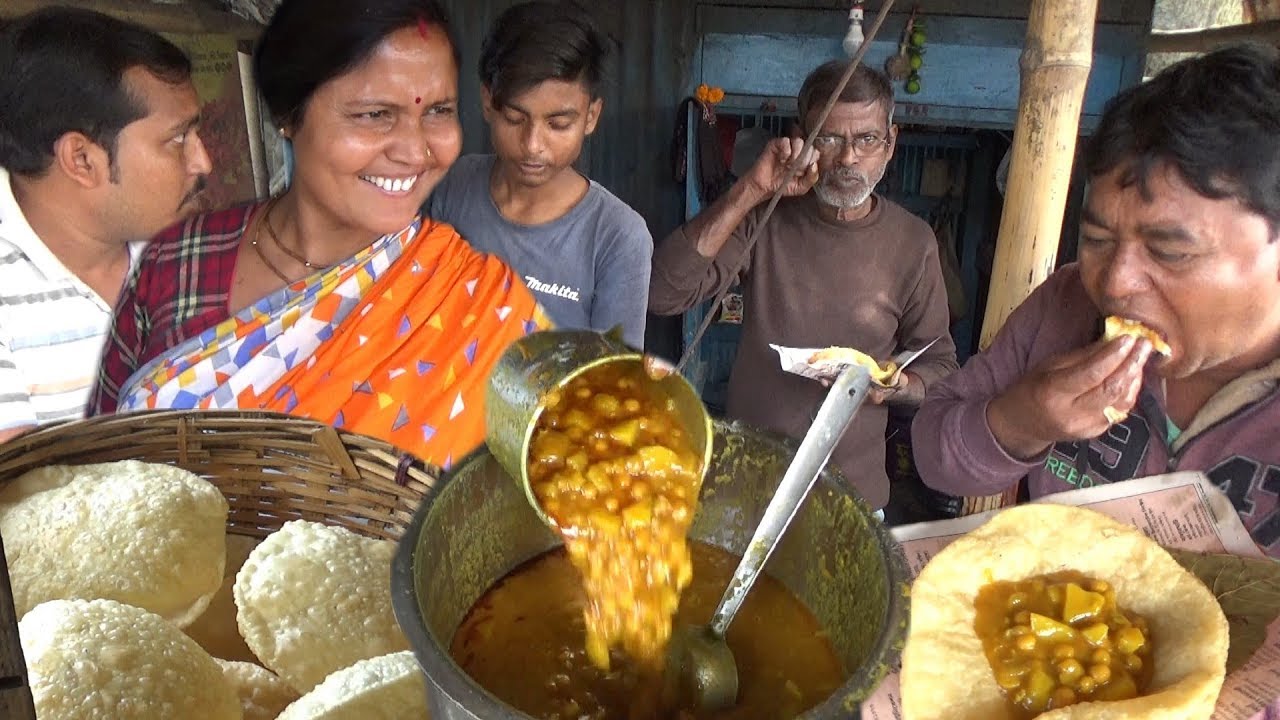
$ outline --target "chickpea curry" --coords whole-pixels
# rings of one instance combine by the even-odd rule
[[[507,574],[474,604],[453,636],[449,654],[477,683],[506,703],[540,720],[775,720],[797,716],[826,700],[844,681],[847,675],[831,642],[812,613],[775,578],[762,576],[746,599],[726,637],[737,660],[741,689],[736,707],[717,712],[700,713],[660,708],[652,680],[634,660],[614,649],[609,670],[599,668],[587,658],[583,647],[585,598],[581,581],[562,548],[536,557]],[[694,540],[690,545],[694,576],[681,598],[676,620],[679,624],[706,624],[741,558],[718,548]]]
[[[1016,718],[1032,718],[1048,710],[1081,702],[1124,700],[1140,696],[1150,681],[1152,645],[1146,619],[1118,608],[1111,585],[1071,571],[1013,582],[993,582],[980,590],[975,601],[975,629],[998,683],[1014,707]]]
[[[692,581],[692,563],[686,538],[701,487],[702,461],[685,431],[675,422],[672,401],[656,395],[640,363],[613,362],[589,369],[547,395],[531,440],[528,473],[534,496],[564,541],[570,560],[580,573],[587,600],[584,612],[586,656],[599,670],[610,670],[610,649],[618,648],[653,672],[660,671],[682,590]]]

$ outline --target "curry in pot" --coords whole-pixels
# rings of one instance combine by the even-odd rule
[[[614,650],[607,672],[590,661],[583,648],[586,629],[583,612],[586,602],[581,581],[562,548],[540,556],[514,570],[479,599],[452,638],[450,654],[473,679],[504,702],[541,720],[788,720],[824,701],[845,681],[846,673],[829,640],[809,610],[777,580],[763,575],[755,585],[728,631],[727,640],[737,660],[740,682],[739,703],[727,711],[699,715],[683,710],[664,711],[657,707],[657,692],[645,670],[625,654]],[[707,624],[740,559],[720,549],[695,541],[690,544],[694,578],[683,594],[674,622],[682,624]]]

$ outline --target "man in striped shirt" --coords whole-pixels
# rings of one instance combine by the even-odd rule
[[[132,247],[194,211],[212,165],[196,132],[200,106],[191,78],[191,63],[179,48],[147,29],[86,10],[52,7],[17,19],[0,32],[0,443],[43,423],[81,417],[98,368],[100,352],[116,299],[132,265]]]

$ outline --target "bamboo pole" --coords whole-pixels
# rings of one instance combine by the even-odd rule
[[[1097,0],[1032,0],[1026,40],[1020,60],[1021,74],[1019,108],[1014,131],[1009,176],[980,346],[985,349],[1008,316],[1054,268],[1073,161],[1084,94],[1091,66],[1093,31]]]
[[[1032,0],[1024,49],[1020,58],[1021,81],[1018,114],[1014,131],[1009,176],[980,345],[985,350],[1012,311],[1054,270],[1069,186],[1084,95],[1091,66],[1097,0]],[[1005,495],[965,499],[965,513],[998,507]]]

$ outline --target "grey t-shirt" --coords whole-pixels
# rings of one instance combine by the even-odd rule
[[[521,275],[529,288],[558,327],[606,331],[621,324],[625,341],[637,349],[643,345],[653,242],[643,217],[593,180],[585,197],[564,216],[543,225],[530,226],[513,223],[500,214],[489,191],[489,180],[494,161],[493,155],[471,155],[460,158],[434,190],[427,207],[430,217],[452,224],[475,249],[501,257]]]

